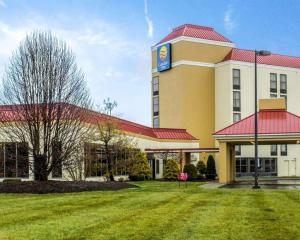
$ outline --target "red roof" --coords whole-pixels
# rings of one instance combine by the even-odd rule
[[[232,43],[231,42],[231,41],[225,37],[215,31],[213,28],[202,26],[190,24],[185,24],[173,29],[173,31],[159,42],[158,44],[183,36],[209,40]]]
[[[114,117],[94,111],[69,104],[64,104],[64,107],[62,111],[67,110],[71,108],[75,109],[75,113],[71,115],[67,113],[66,114],[67,117],[75,118],[79,118],[87,122],[94,124],[100,123],[112,119],[116,122],[117,126],[122,130],[126,132],[137,134],[159,139],[185,140],[198,140],[190,134],[184,129],[160,128],[153,128],[138,124],[133,122],[118,118]],[[23,121],[25,114],[21,111],[27,106],[23,105],[2,105],[0,108],[0,122],[19,121]]]
[[[296,57],[277,54],[272,54],[268,56],[258,56],[257,58],[257,62],[261,64],[265,64],[270,65],[287,67],[296,68],[300,68],[300,57]],[[253,50],[247,50],[235,48],[233,48],[229,53],[223,60],[222,62],[230,60],[246,62],[254,63],[254,59],[255,55]]]
[[[300,117],[288,112],[285,110],[261,110],[258,114],[258,134],[283,134],[300,133]],[[237,122],[221,130],[217,131],[214,135],[245,135],[254,134],[254,114]]]

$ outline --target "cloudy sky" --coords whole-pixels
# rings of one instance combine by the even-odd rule
[[[151,47],[175,27],[184,23],[190,23],[214,27],[218,31],[236,43],[237,47],[249,49],[266,49],[279,53],[300,56],[300,1],[290,1],[273,0],[265,1],[243,1],[234,0],[230,1],[170,0],[80,0],[75,1],[71,0],[52,1],[0,0],[0,76],[12,52],[25,35],[35,29],[41,29],[50,30],[60,38],[66,41],[76,54],[78,63],[85,73],[90,91],[95,104],[101,104],[105,98],[110,97],[118,102],[117,112],[121,117],[147,125],[151,123],[150,87],[151,73],[150,59]]]

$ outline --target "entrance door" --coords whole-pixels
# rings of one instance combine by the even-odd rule
[[[293,160],[284,160],[284,163],[283,176],[296,176],[296,161],[295,159]]]
[[[296,160],[290,160],[289,163],[289,176],[296,176]]]

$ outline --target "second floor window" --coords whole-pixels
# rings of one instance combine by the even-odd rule
[[[240,89],[240,70],[238,69],[233,69],[233,89]]]
[[[159,114],[159,98],[157,97],[153,97],[153,116],[158,116]]]
[[[278,93],[277,92],[277,74],[273,73],[271,73],[270,76],[270,92]]]
[[[280,93],[286,94],[287,92],[287,75],[285,74],[280,74]]]
[[[241,103],[240,96],[240,92],[238,91],[234,91],[233,94],[233,111],[241,111],[241,105],[240,107]]]
[[[157,96],[159,93],[159,77],[157,76],[155,77],[153,77],[152,82],[153,96]]]
[[[233,113],[233,122],[236,122],[240,120],[241,118],[241,114],[239,113]]]

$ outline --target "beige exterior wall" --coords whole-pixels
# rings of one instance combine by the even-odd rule
[[[216,116],[215,132],[233,123],[233,99],[232,76],[232,69],[240,69],[241,79],[241,117],[242,119],[254,113],[254,64],[248,63],[230,61],[216,65],[215,76],[216,105],[215,118]],[[300,88],[300,70],[291,68],[280,67],[258,64],[258,98],[263,99],[270,98],[270,73],[277,73],[277,83],[278,95],[279,97],[280,81],[280,74],[287,74],[287,110],[295,114],[300,115],[300,91],[296,90]],[[300,145],[288,145],[288,156],[280,156],[280,146],[278,146],[278,156],[274,156],[278,158],[278,176],[285,176],[289,173],[291,175],[291,171],[287,171],[288,165],[293,166],[293,161],[295,160],[296,175],[300,176]],[[241,157],[250,157],[254,156],[254,146],[242,146],[241,153]],[[270,146],[265,145],[263,146],[259,146],[259,155],[262,157],[275,157],[270,155]]]

